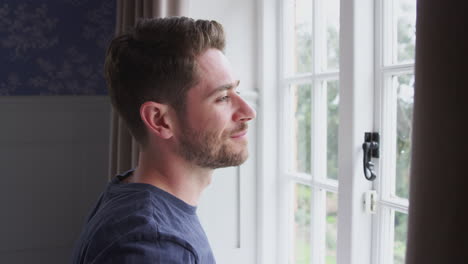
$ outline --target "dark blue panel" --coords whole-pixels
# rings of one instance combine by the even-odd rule
[[[106,47],[114,34],[115,24],[115,0],[6,0],[0,6],[0,95],[107,95],[103,73],[103,65]]]

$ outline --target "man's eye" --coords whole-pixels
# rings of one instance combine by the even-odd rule
[[[224,101],[228,101],[230,98],[230,96],[226,96],[228,95],[224,96],[218,99],[218,101],[223,102]]]

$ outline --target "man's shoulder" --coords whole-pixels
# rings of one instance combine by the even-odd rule
[[[98,207],[88,220],[87,227],[93,227],[100,228],[104,226],[111,226],[114,228],[130,228],[135,224],[141,225],[143,224],[151,226],[154,219],[154,206],[152,203],[151,193],[144,191],[138,192],[130,192],[114,194],[112,193],[107,193],[102,201],[98,206]]]
[[[190,244],[178,237],[173,238],[148,229],[144,226],[134,228],[130,231],[119,236],[115,236],[112,241],[105,241],[99,238],[88,243],[82,250],[75,259],[88,263],[145,263],[198,263],[198,258],[197,253]]]
[[[108,254],[119,248],[126,248],[137,252],[142,251],[147,247],[151,249],[149,252],[157,253],[159,247],[155,247],[155,245],[166,247],[181,254],[196,254],[192,246],[183,239],[176,233],[168,233],[167,223],[169,220],[160,209],[153,193],[146,191],[140,191],[136,192],[121,192],[107,196],[101,203],[95,213],[90,217],[76,246],[74,255],[74,259],[94,259],[99,258],[104,254]]]

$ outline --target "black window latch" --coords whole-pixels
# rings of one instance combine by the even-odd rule
[[[365,135],[365,140],[363,144],[362,145],[363,151],[364,149],[363,161],[363,165],[364,175],[367,180],[372,181],[376,179],[376,175],[374,171],[374,165],[371,161],[371,158],[379,158],[379,142],[380,138],[379,133],[373,132],[366,132]]]

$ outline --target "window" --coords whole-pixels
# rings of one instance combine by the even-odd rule
[[[377,112],[381,114],[375,116],[375,122],[382,136],[379,178],[374,187],[379,193],[378,213],[374,220],[374,240],[378,242],[373,262],[384,264],[405,264],[404,260],[406,249],[407,223],[409,187],[409,172],[411,148],[411,139],[414,86],[415,19],[416,15],[416,0],[382,0],[377,7],[376,17],[379,21],[376,30],[376,61],[375,74],[377,94],[380,95]]]
[[[302,264],[366,263],[393,264],[404,263],[408,206],[410,142],[413,103],[415,27],[416,0],[383,0],[371,1],[307,0],[280,0],[280,38],[278,94],[281,114],[279,141],[280,198],[287,201],[279,208],[280,250],[288,252],[280,254],[279,263]],[[365,131],[380,133],[380,159],[373,159],[377,178],[374,182],[365,181],[362,169],[362,144]],[[370,189],[377,192],[377,210],[371,213],[365,212],[363,198]]]
[[[287,262],[296,264],[315,263],[336,263],[336,256],[338,189],[338,153],[339,59],[339,0],[314,1],[306,0],[284,1],[284,41],[282,70],[283,76],[281,87],[287,100],[285,104],[285,137],[286,143],[283,153],[287,153],[282,177],[287,179],[289,212],[287,222],[289,230],[290,251]],[[323,10],[323,12],[312,12],[315,10]]]

